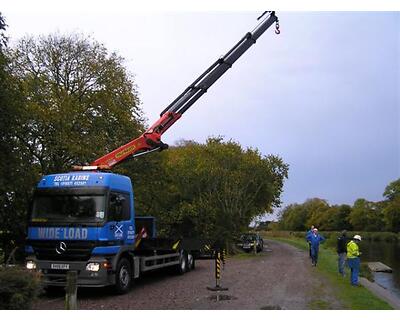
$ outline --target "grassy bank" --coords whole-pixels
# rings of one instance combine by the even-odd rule
[[[329,282],[329,285],[333,288],[337,298],[341,301],[345,309],[356,310],[389,310],[393,309],[389,304],[374,295],[364,287],[354,287],[350,286],[349,271],[347,268],[347,276],[344,278],[339,276],[337,268],[337,255],[332,248],[321,245],[319,255],[319,260],[317,270],[325,276]],[[263,237],[284,242],[306,251],[308,250],[308,246],[304,239],[293,236],[293,235],[284,237],[280,236],[273,236],[266,232]],[[323,309],[324,306],[318,305],[316,306],[310,306],[310,308]]]
[[[378,241],[391,242],[395,242],[400,241],[400,233],[386,232],[379,232],[357,231],[348,231],[348,236],[352,236],[357,234],[361,235],[364,241],[373,241],[380,242]],[[277,230],[275,231],[266,231],[268,232],[263,231],[263,233],[274,237],[281,237],[283,238],[295,236],[294,237],[304,238],[306,231],[285,231]],[[323,234],[327,239],[333,238],[335,239],[339,235],[341,231],[327,231],[321,230],[321,234]]]

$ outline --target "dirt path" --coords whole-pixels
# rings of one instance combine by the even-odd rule
[[[234,259],[228,260],[222,275],[221,285],[230,289],[221,293],[220,301],[216,301],[214,292],[207,290],[207,286],[215,286],[213,261],[197,261],[196,270],[181,276],[174,276],[157,273],[151,274],[138,281],[128,294],[121,296],[114,296],[108,288],[96,289],[78,289],[78,305],[80,309],[196,309],[315,309],[342,309],[341,304],[335,299],[332,291],[324,279],[311,264],[305,252],[283,243],[267,240],[265,251],[255,258],[247,259]],[[51,297],[43,296],[35,306],[36,309],[63,309],[63,297],[61,292],[58,296]]]

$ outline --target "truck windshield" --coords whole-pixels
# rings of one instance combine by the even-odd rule
[[[31,218],[33,222],[68,221],[69,222],[102,222],[105,217],[105,195],[87,195],[65,194],[47,194],[45,195],[36,195],[34,199]]]

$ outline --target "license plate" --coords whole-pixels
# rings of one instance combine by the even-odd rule
[[[250,245],[244,245],[243,248],[250,248]]]
[[[51,269],[65,270],[69,270],[69,264],[51,264]]]

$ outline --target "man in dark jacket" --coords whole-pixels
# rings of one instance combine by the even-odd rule
[[[347,248],[346,249],[348,239],[346,235],[346,230],[343,230],[341,234],[337,239],[337,245],[338,263],[338,267],[339,273],[343,276],[345,276],[345,264],[346,260]]]

